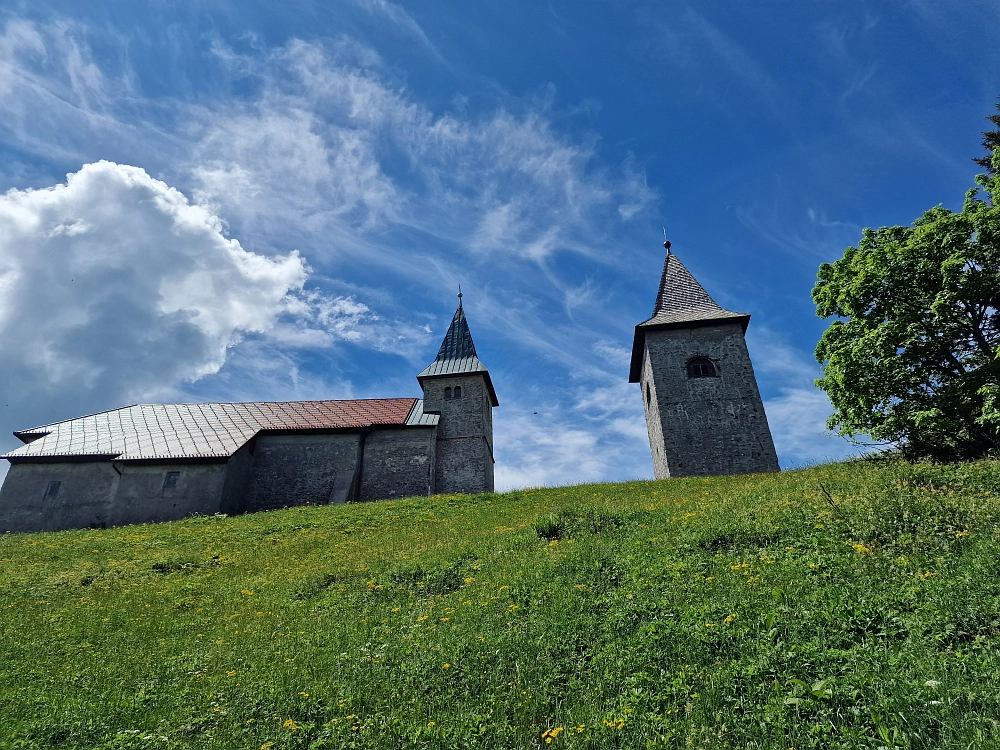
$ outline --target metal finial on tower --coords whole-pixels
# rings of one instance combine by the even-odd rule
[[[671,243],[667,239],[666,234],[665,227],[663,227],[664,242],[663,245],[666,250],[668,255],[670,254]]]
[[[459,283],[458,287],[459,291],[458,290],[459,307],[462,307],[462,302],[463,294],[461,290],[461,286]]]

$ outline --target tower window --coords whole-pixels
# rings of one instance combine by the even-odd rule
[[[176,487],[180,475],[180,471],[170,471],[165,474],[165,478],[163,484],[163,488],[172,488]]]
[[[461,386],[456,386],[454,390],[454,398],[461,398],[462,396],[462,390]]]
[[[452,399],[453,395],[452,388],[448,387],[446,387],[444,393],[444,398],[447,399]]]
[[[646,405],[649,406],[651,402],[651,392],[649,384],[647,382],[645,390],[646,400]]]
[[[714,364],[711,360],[701,357],[690,360],[687,366],[687,373],[689,378],[694,378],[717,377],[717,372]]]
[[[50,481],[47,486],[47,488],[44,497],[47,498],[55,498],[59,493],[61,486],[61,481]]]

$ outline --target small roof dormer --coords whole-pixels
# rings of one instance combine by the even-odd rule
[[[459,305],[434,361],[416,376],[422,384],[425,379],[468,374],[481,374],[484,378],[490,397],[491,402],[494,407],[499,405],[488,370],[479,359],[475,347],[459,295]]]
[[[670,243],[666,242],[667,253],[652,317],[636,326],[631,359],[629,382],[639,382],[646,331],[680,328],[690,328],[727,322],[740,323],[745,334],[750,318],[749,314],[726,310],[717,304],[669,248]]]

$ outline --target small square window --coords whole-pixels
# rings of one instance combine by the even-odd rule
[[[47,486],[47,488],[44,497],[47,498],[54,498],[58,496],[61,486],[61,481],[50,481]]]
[[[165,478],[163,484],[163,488],[172,488],[176,487],[180,475],[180,471],[171,471],[166,473]]]

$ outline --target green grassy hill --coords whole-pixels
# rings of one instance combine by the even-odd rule
[[[452,496],[285,511],[114,529],[0,537],[0,747],[7,748],[559,748],[983,748],[1000,746],[1000,463],[940,467],[862,463],[830,465],[778,475],[583,486],[470,497]]]

